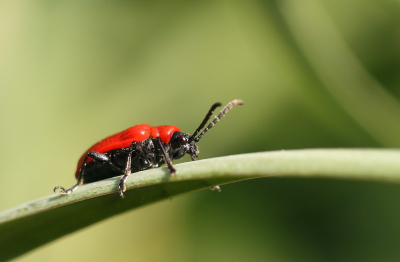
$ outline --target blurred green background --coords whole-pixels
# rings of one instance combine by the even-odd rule
[[[212,103],[243,99],[246,105],[234,109],[199,142],[200,158],[269,150],[323,147],[400,147],[400,2],[388,0],[321,1],[317,0],[232,1],[0,1],[0,211],[52,193],[54,185],[73,186],[76,161],[89,146],[100,139],[139,123],[176,125],[186,132],[193,132]],[[123,214],[67,236],[18,258],[18,261],[194,261],[400,261],[400,186],[380,183],[331,180],[272,178],[252,180],[223,186],[221,194],[207,190],[189,194]],[[80,217],[70,217],[78,223]]]

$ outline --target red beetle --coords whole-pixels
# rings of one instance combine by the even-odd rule
[[[185,154],[189,154],[194,161],[199,152],[195,143],[211,128],[234,106],[243,104],[242,100],[234,100],[225,106],[223,109],[205,129],[196,137],[199,131],[204,127],[216,108],[222,105],[216,102],[210,109],[202,122],[193,134],[181,133],[179,128],[174,126],[159,126],[155,127],[145,124],[137,125],[99,141],[87,150],[78,161],[77,169],[75,175],[77,179],[77,184],[67,190],[60,186],[55,186],[54,191],[61,189],[61,194],[69,194],[84,183],[89,183],[109,178],[123,174],[120,180],[119,187],[120,196],[124,198],[124,193],[126,190],[125,182],[130,174],[144,170],[157,167],[166,163],[171,175],[175,175],[176,171],[172,165],[172,160],[182,158]],[[219,189],[218,185],[214,188]]]

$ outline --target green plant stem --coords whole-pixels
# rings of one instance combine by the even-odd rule
[[[171,177],[166,167],[135,173],[129,177],[126,184],[128,189],[125,199],[121,199],[117,193],[119,177],[109,179],[82,186],[70,195],[63,195],[55,194],[30,202],[0,213],[0,245],[3,249],[0,253],[0,261],[8,260],[70,233],[120,213],[157,201],[170,198],[177,195],[214,186],[252,178],[265,177],[303,177],[326,178],[355,179],[391,182],[400,183],[400,150],[391,149],[306,149],[302,150],[275,151],[229,156],[191,162],[175,165],[178,174]]]

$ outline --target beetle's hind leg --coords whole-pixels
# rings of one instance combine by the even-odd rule
[[[69,194],[76,190],[82,183],[78,184],[80,183],[75,184],[73,187],[72,187],[67,190],[63,187],[62,186],[58,186],[54,187],[53,192],[54,190],[55,194],[57,189],[61,189],[62,190],[58,193],[63,194]]]
[[[78,179],[76,184],[70,188],[68,189],[63,188],[65,187],[60,186],[56,186],[53,191],[56,192],[57,189],[61,189],[60,194],[69,194],[76,190],[78,187],[84,183],[84,173],[86,168],[87,162],[87,160],[89,157],[93,159],[93,161],[100,162],[106,164],[108,164],[113,168],[121,172],[120,168],[117,167],[113,164],[112,163],[107,155],[91,151],[86,155],[82,165],[79,171]]]

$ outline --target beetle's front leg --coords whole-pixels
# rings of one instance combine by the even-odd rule
[[[156,137],[155,140],[156,140],[156,144],[158,148],[161,152],[163,157],[163,161],[158,162],[161,163],[159,164],[166,163],[171,175],[175,175],[176,174],[176,170],[175,169],[172,165],[172,162],[169,156],[165,147],[159,137]]]

